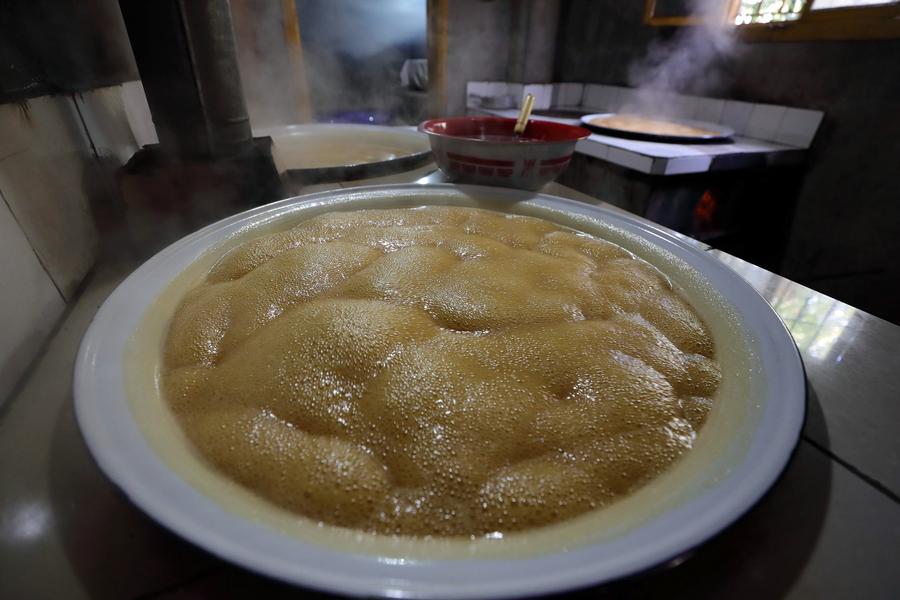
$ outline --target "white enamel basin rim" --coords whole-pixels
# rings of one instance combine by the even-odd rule
[[[664,562],[704,542],[738,518],[760,498],[780,475],[797,442],[804,415],[805,383],[800,357],[786,328],[768,304],[745,281],[713,257],[658,228],[610,210],[552,196],[516,190],[473,186],[403,184],[332,191],[281,201],[232,216],[188,236],[164,249],[131,274],[103,304],[85,335],[75,364],[75,412],[89,449],[106,475],[152,518],[188,540],[225,559],[274,578],[322,590],[353,595],[403,597],[500,597],[534,595],[587,586],[629,575]],[[735,307],[759,340],[768,396],[745,458],[727,478],[695,498],[618,537],[571,551],[518,559],[476,560],[393,561],[371,556],[346,554],[307,543],[228,513],[183,480],[157,457],[138,428],[125,396],[123,353],[128,339],[154,298],[174,277],[211,246],[241,229],[289,214],[301,206],[383,198],[386,205],[396,197],[415,197],[422,203],[467,195],[496,198],[500,202],[527,202],[603,220],[661,246],[702,273]]]

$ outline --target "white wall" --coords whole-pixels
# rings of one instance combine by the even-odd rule
[[[100,239],[92,213],[92,206],[117,202],[114,170],[129,159],[138,148],[126,108],[131,105],[139,126],[147,128],[139,101],[143,91],[131,83],[94,90],[77,95],[47,96],[32,99],[24,104],[0,104],[0,405],[5,400],[52,330],[68,302],[75,298],[79,286],[97,259]]]
[[[87,200],[83,194],[84,178],[93,160],[88,140],[72,99],[64,96],[38,98],[28,101],[27,108],[9,104],[0,106],[0,129],[3,133],[0,145],[0,188],[6,203],[43,265],[65,297],[70,298],[95,259],[98,239]]]
[[[0,360],[0,405],[13,388],[51,331],[65,307],[63,299],[42,266],[5,202],[0,201]]]

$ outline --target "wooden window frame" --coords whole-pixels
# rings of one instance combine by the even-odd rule
[[[449,0],[427,0],[427,50],[428,68],[427,113],[429,118],[436,118],[447,114],[448,108],[448,22]]]
[[[702,25],[704,20],[698,17],[684,16],[656,17],[655,12],[657,0],[645,0],[644,23],[647,25],[659,27],[673,27]],[[733,0],[731,5],[736,6]]]
[[[813,0],[809,0],[799,18],[793,21],[736,25],[736,30],[741,39],[748,41],[835,41],[900,38],[900,2],[890,5],[811,10]],[[644,23],[651,26],[693,26],[703,24],[703,19],[696,17],[654,17],[656,0],[645,0]],[[741,0],[731,0],[731,6],[726,17],[734,20]]]

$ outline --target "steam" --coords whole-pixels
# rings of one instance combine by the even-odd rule
[[[286,41],[282,3],[266,0],[249,0],[245,2],[232,2],[240,72],[252,124],[258,129],[311,121],[310,108],[316,117],[323,120],[337,113],[374,114],[373,121],[390,116],[396,120],[414,122],[420,121],[406,115],[419,105],[401,95],[406,92],[400,86],[400,70],[406,58],[424,58],[426,54],[426,0],[304,0],[296,3],[302,49],[302,58]]]
[[[235,31],[239,70],[247,108],[254,128],[261,128],[308,121],[310,116],[299,101],[305,92],[302,74],[289,72],[304,67],[292,61],[292,50],[286,42],[282,12],[280,3],[255,0],[251,2],[232,3],[233,23]]]
[[[367,0],[305,0],[300,6],[300,17],[315,17],[317,22],[328,17],[327,26],[314,29],[306,40],[313,41],[310,37],[315,36],[315,45],[326,48],[340,48],[347,54],[357,59],[365,59],[390,49],[403,46],[407,42],[423,35],[426,18],[426,2],[422,0],[381,0],[374,2]]]
[[[306,79],[319,117],[328,117],[329,113],[362,112],[375,114],[375,122],[390,115],[403,121],[405,103],[400,86],[400,70],[405,59],[426,57],[426,0],[383,0],[375,3],[370,0],[305,0],[297,5],[303,39]]]
[[[728,3],[721,0],[688,0],[691,16],[701,21],[700,25],[681,27],[671,38],[664,40],[654,40],[643,58],[630,65],[628,75],[629,85],[636,89],[632,99],[620,108],[621,112],[669,116],[687,116],[677,114],[678,107],[667,101],[668,94],[675,93],[705,94],[715,89],[720,82],[714,67],[736,51],[734,26],[727,17]]]

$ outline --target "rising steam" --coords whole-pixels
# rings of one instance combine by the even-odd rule
[[[736,51],[733,23],[727,17],[728,3],[721,0],[690,0],[691,15],[699,20],[701,24],[680,28],[670,39],[653,41],[644,57],[630,65],[628,76],[630,86],[636,91],[632,100],[621,108],[622,112],[672,115],[673,109],[664,101],[668,93],[682,93],[703,94],[714,90],[719,82],[713,67]]]

